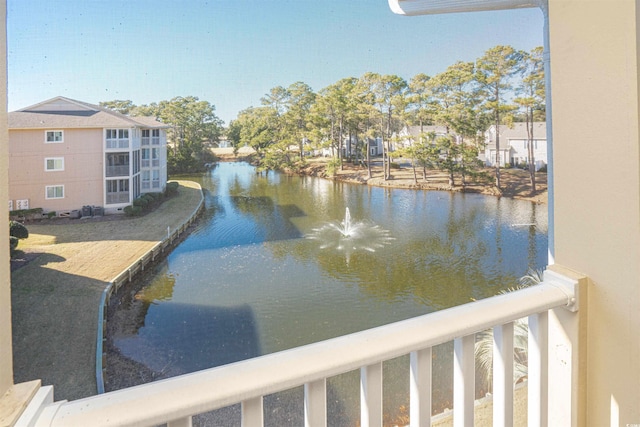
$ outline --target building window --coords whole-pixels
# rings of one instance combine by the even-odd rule
[[[46,131],[45,134],[45,142],[48,143],[62,143],[63,141],[63,131],[61,130],[55,130],[53,131]]]
[[[108,180],[106,181],[107,185],[107,192],[109,193],[128,192],[129,190],[129,180],[127,179],[122,179],[118,180]]]
[[[46,199],[59,199],[64,198],[64,186],[62,185],[56,185],[54,186],[46,186]]]
[[[137,176],[133,177],[133,199],[139,198],[141,193],[140,186],[140,175],[135,175]]]
[[[140,172],[140,152],[141,151],[137,150],[133,152],[133,159],[132,166],[133,172],[132,172],[134,175]]]
[[[143,168],[148,167],[150,167],[150,149],[144,147],[141,151],[141,165]]]
[[[107,129],[106,131],[106,135],[107,139],[128,139],[129,137],[129,130],[127,129]]]
[[[144,145],[149,145],[150,141],[150,130],[146,129],[144,129],[140,132],[142,132],[142,137],[141,144]]]
[[[160,188],[159,170],[153,170],[152,173],[152,188]]]
[[[158,167],[160,166],[159,153],[159,149],[157,148],[152,148],[152,166],[154,167]]]
[[[159,145],[160,143],[160,130],[158,129],[153,129],[152,132],[152,144],[155,145]]]
[[[129,203],[129,179],[119,179],[117,180],[106,180],[106,204]]]
[[[61,158],[45,158],[45,171],[64,171],[64,158],[60,157]]]
[[[109,177],[122,176],[128,176],[130,168],[129,159],[129,153],[106,153],[106,161],[105,176]]]
[[[106,145],[106,149],[121,148],[128,148],[129,144],[129,129],[106,129],[105,133]]]
[[[148,170],[144,170],[146,171],[142,171],[141,176],[142,177],[141,184],[143,190],[150,189],[150,171]]]

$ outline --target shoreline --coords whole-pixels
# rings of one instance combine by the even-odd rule
[[[536,192],[532,195],[530,189],[529,175],[527,171],[515,168],[501,170],[502,188],[499,192],[493,183],[494,168],[484,168],[480,170],[490,177],[484,180],[478,180],[468,179],[468,184],[464,187],[460,185],[461,177],[456,173],[455,180],[456,184],[453,188],[449,186],[447,172],[439,170],[427,170],[425,182],[422,169],[416,168],[417,179],[414,178],[414,172],[407,159],[394,159],[400,166],[391,170],[391,179],[385,181],[383,174],[381,160],[377,158],[372,160],[371,178],[368,177],[367,167],[344,162],[342,169],[337,170],[333,176],[328,175],[326,171],[327,159],[320,157],[308,157],[304,166],[298,171],[289,170],[283,172],[290,175],[313,176],[338,182],[388,188],[472,193],[523,200],[538,204],[548,204],[547,173],[536,173]],[[250,161],[255,154],[251,148],[243,147],[235,155],[232,148],[219,148],[213,149],[213,153],[218,157],[219,161]]]

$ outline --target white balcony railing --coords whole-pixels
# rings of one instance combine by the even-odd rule
[[[105,176],[108,177],[125,176],[129,176],[130,170],[128,163],[127,165],[107,166],[106,167]]]
[[[106,195],[106,204],[111,204],[126,203],[130,202],[130,194],[127,190],[126,192],[108,192]]]
[[[109,149],[125,149],[129,148],[129,139],[127,138],[108,138],[110,139],[106,139],[106,148]]]
[[[429,426],[431,421],[431,347],[454,340],[454,389],[453,416],[454,426],[473,426],[474,402],[474,333],[494,328],[494,426],[513,425],[513,334],[512,321],[528,316],[530,325],[529,339],[528,406],[529,426],[558,425],[575,425],[578,356],[577,333],[577,282],[553,272],[546,272],[544,282],[540,285],[353,334],[273,354],[75,401],[51,402],[46,386],[40,393],[46,397],[36,398],[21,420],[25,425],[44,426],[150,426],[167,423],[169,427],[192,426],[192,416],[241,402],[242,426],[263,426],[263,396],[304,385],[304,406],[305,426],[327,426],[326,379],[359,368],[361,375],[361,426],[382,426],[382,362],[410,353],[410,365],[407,370],[410,377],[410,418],[412,426]]]
[[[152,137],[142,137],[141,140],[141,145],[144,146],[152,145],[160,145],[160,137],[158,136],[154,136]]]

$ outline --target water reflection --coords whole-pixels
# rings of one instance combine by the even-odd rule
[[[248,164],[224,163],[198,179],[206,190],[206,214],[196,229],[171,255],[139,293],[138,309],[127,311],[125,303],[114,315],[122,323],[129,319],[134,326],[118,330],[109,338],[122,354],[140,365],[169,374],[291,348],[397,321],[490,296],[514,285],[529,269],[546,265],[546,211],[531,203],[469,194],[385,189],[339,183],[308,177],[293,177],[277,174],[259,175]],[[386,232],[376,236],[385,242],[373,250],[340,250],[325,239],[304,239],[320,231],[324,225],[343,218],[348,207],[353,221],[361,221]],[[385,383],[386,414],[404,402],[406,395],[400,392],[407,380],[406,367],[395,367]],[[448,405],[451,386],[449,347],[436,351],[434,363],[445,367],[434,379],[439,405]],[[331,393],[341,399],[352,396],[353,381],[349,379],[333,380]],[[357,402],[340,410],[348,418],[357,416]]]

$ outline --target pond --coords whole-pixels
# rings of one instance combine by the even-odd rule
[[[547,265],[547,208],[529,202],[472,194],[380,188],[340,183],[313,177],[289,176],[277,173],[259,174],[247,163],[221,163],[203,176],[189,178],[200,182],[206,193],[206,212],[194,231],[183,241],[136,292],[123,296],[120,304],[110,315],[109,344],[119,359],[149,373],[132,378],[131,369],[108,369],[107,382],[112,388],[212,367],[274,352],[394,322],[491,296],[513,286],[530,269]],[[331,425],[354,425],[359,413],[357,374],[344,375],[329,382]],[[385,415],[390,419],[399,418],[398,409],[407,404],[408,368],[406,358],[385,363]],[[434,374],[434,411],[451,406],[451,346],[444,345],[434,351],[434,363],[446,369]],[[279,395],[265,401],[266,425],[287,425],[301,415],[302,407]],[[346,238],[336,230],[344,228],[347,208],[354,233]]]

